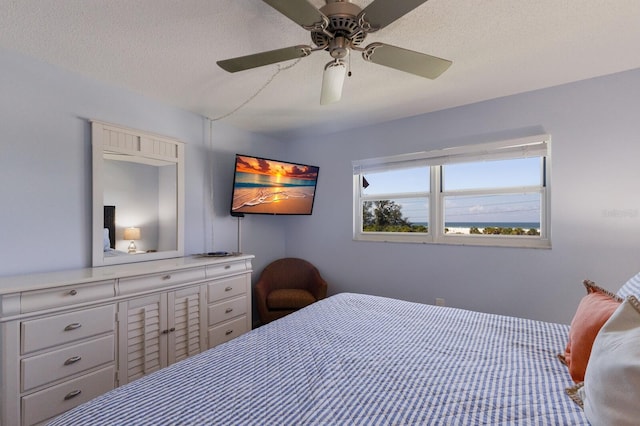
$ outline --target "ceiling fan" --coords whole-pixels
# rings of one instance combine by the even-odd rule
[[[326,50],[333,59],[325,66],[321,95],[321,104],[327,104],[340,100],[347,67],[344,60],[352,50],[361,52],[364,60],[434,80],[453,63],[448,60],[379,42],[372,43],[365,47],[360,47],[368,34],[383,28],[428,0],[374,0],[363,9],[347,0],[326,0],[326,5],[318,9],[307,0],[262,0],[310,32],[313,45],[298,45],[225,60],[217,61],[218,66],[229,72],[236,72],[289,60],[306,57],[315,51]]]

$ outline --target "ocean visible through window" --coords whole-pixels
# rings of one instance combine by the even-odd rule
[[[549,247],[549,143],[548,137],[530,140],[520,140],[483,146],[474,146],[404,156],[354,162],[354,240],[384,241],[539,247]]]

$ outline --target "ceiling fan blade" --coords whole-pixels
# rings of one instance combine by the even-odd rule
[[[374,0],[360,14],[372,29],[367,29],[368,32],[376,31],[388,25],[427,1],[428,0],[404,0],[400,1],[396,0]]]
[[[450,67],[452,61],[386,44],[382,43],[372,43],[364,49],[363,58],[368,61],[430,79],[435,79]]]
[[[227,71],[232,73],[275,63],[304,57],[310,55],[311,51],[311,46],[299,45],[290,47],[273,50],[215,62],[221,67]]]
[[[306,29],[315,28],[325,28],[329,22],[328,18],[307,0],[262,0],[266,3],[301,26]]]

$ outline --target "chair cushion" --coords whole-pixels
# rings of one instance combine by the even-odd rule
[[[269,293],[267,297],[267,305],[269,309],[300,309],[316,301],[315,297],[307,290],[299,289],[278,289]]]

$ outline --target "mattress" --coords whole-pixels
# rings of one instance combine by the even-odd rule
[[[344,293],[326,299],[279,320],[256,329],[231,341],[116,389],[64,414],[49,424],[54,425],[346,425],[362,424],[383,425],[575,425],[588,424],[581,410],[564,392],[572,383],[566,368],[555,356],[565,348],[569,326],[525,319],[415,303],[367,295]]]

